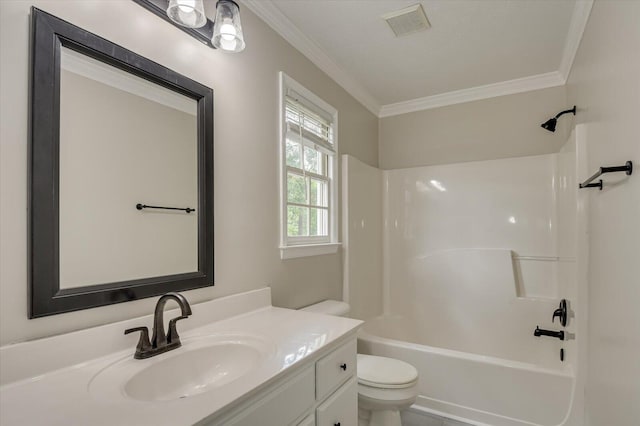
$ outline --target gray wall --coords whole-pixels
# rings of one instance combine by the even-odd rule
[[[623,164],[627,160],[634,161],[635,172],[628,178],[621,174],[604,175],[605,189],[589,191],[589,249],[588,364],[586,398],[587,424],[591,426],[612,425],[638,425],[640,416],[640,262],[640,130],[640,1],[603,1],[597,0],[594,5],[568,81],[568,96],[570,103],[578,106],[577,122],[585,123],[589,170],[589,175],[602,166]]]
[[[338,109],[340,152],[350,154],[371,165],[377,165],[378,119],[247,9],[241,9],[247,47],[243,53],[235,55],[212,50],[128,0],[110,1],[0,1],[1,124],[0,129],[0,319],[0,344],[37,338],[148,314],[152,310],[155,300],[149,299],[31,320],[27,318],[27,172],[29,9],[32,4],[213,88],[215,95],[215,286],[185,293],[189,301],[196,302],[270,285],[275,306],[298,307],[326,298],[339,298],[341,294],[342,268],[341,254],[280,261],[278,245],[278,71],[283,71]],[[209,12],[214,11],[215,1],[207,1],[205,6]]]
[[[60,186],[59,190],[60,236],[60,288],[68,288],[197,271],[198,265],[197,211],[191,214],[153,210],[137,211],[136,203],[184,207],[197,205],[197,132],[196,101],[191,99],[194,115],[185,112],[63,69],[61,73],[60,120]]]
[[[388,169],[411,167],[546,154],[557,152],[566,140],[572,119],[566,116],[561,120],[555,133],[551,133],[541,128],[540,124],[567,107],[565,86],[557,87],[459,104],[388,117],[380,119],[379,163],[381,168]]]

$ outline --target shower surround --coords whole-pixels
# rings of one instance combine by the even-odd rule
[[[517,425],[540,425],[581,424],[572,408],[581,397],[574,397],[580,357],[576,338],[581,322],[572,317],[565,329],[551,318],[561,299],[569,300],[571,313],[580,316],[577,273],[583,262],[577,262],[576,243],[585,234],[579,222],[576,171],[576,142],[573,134],[560,152],[555,154],[381,171],[347,156],[343,160],[343,180],[345,254],[344,297],[352,304],[354,316],[367,321],[358,345],[361,352],[399,358],[414,364],[420,371],[420,397],[413,408],[474,424]],[[570,341],[532,335],[536,327],[568,332]],[[382,267],[366,259],[382,258]],[[559,358],[563,348],[564,362]]]

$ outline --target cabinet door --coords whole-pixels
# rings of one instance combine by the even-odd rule
[[[310,415],[301,421],[297,426],[314,426],[316,425],[315,420],[315,415],[311,414],[313,415]]]
[[[352,339],[334,351],[319,360],[316,364],[316,399],[320,401],[343,383],[356,374],[357,360],[357,344],[356,339]]]
[[[243,409],[242,413],[225,422],[218,424],[226,426],[281,426],[291,424],[311,408],[314,403],[314,375],[313,366],[309,366],[304,371],[289,379],[286,383],[274,390],[270,390],[267,396]]]
[[[317,419],[316,426],[357,426],[358,419],[357,404],[357,377],[352,377],[347,383],[340,388],[317,408],[316,413]]]

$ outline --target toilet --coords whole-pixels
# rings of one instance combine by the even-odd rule
[[[359,426],[401,426],[400,410],[407,408],[413,404],[417,397],[417,390],[418,374],[416,368],[405,362],[392,358],[361,354],[357,354],[358,401],[358,420]],[[301,309],[301,310],[329,315],[344,316],[349,312],[350,307],[348,303],[332,300],[327,300]]]

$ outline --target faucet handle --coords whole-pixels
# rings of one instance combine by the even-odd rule
[[[149,340],[149,333],[147,327],[133,327],[135,328],[126,329],[124,333],[125,335],[130,333],[139,331],[141,332],[140,337],[138,343],[136,347],[136,352],[134,356],[135,358],[140,359],[141,356],[152,348],[151,344]]]
[[[183,315],[178,317],[174,318],[169,321],[169,330],[167,336],[167,343],[180,345],[180,339],[177,330],[176,325],[177,321],[188,318],[188,315]]]
[[[555,320],[555,317],[558,317],[562,326],[566,328],[567,322],[568,312],[568,308],[566,299],[562,299],[560,303],[559,308],[554,311],[552,317],[552,322],[556,321]]]

